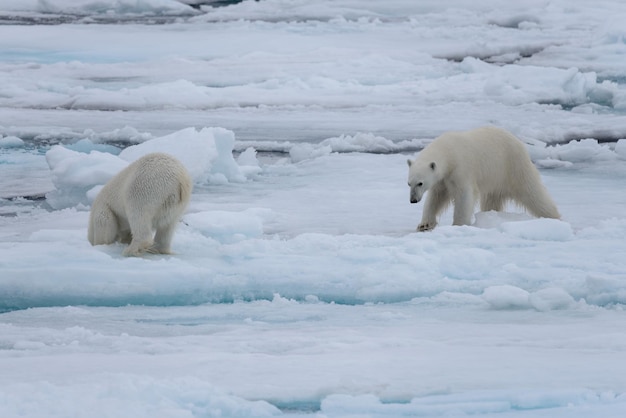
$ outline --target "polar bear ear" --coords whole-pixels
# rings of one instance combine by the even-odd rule
[[[409,159],[407,159],[407,163],[409,167],[411,167],[413,162]]]
[[[433,172],[436,168],[436,164],[435,162],[431,162],[430,165],[431,170],[433,170]]]

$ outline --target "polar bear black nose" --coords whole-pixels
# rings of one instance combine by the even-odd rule
[[[414,198],[411,198],[410,201],[411,205],[412,204],[418,203],[418,200]]]

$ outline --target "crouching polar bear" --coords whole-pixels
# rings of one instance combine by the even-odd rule
[[[408,160],[409,169],[408,182],[410,189],[410,203],[416,203],[421,200],[425,192],[429,191],[424,207],[421,223],[417,227],[418,232],[435,228],[438,216],[452,201],[454,205],[453,225],[470,225],[476,201],[480,199],[481,211],[501,211],[505,203],[511,200],[524,207],[534,216],[549,218],[561,218],[557,208],[541,181],[540,174],[533,164],[523,143],[507,131],[493,127],[483,127],[469,131],[444,133],[420,152],[414,161]]]
[[[129,244],[123,253],[126,256],[139,256],[146,252],[153,253],[169,254],[171,242],[175,228],[190,199],[192,190],[192,181],[184,165],[170,155],[162,153],[152,153],[142,157],[129,165],[109,181],[98,194],[92,205],[87,236],[91,245],[110,244],[116,241]]]

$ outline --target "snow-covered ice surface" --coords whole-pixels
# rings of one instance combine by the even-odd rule
[[[194,1],[152,0],[0,0],[0,417],[264,417],[268,416],[369,417],[421,416],[548,417],[622,417],[626,415],[626,74],[626,5],[620,1],[464,1],[250,0],[217,9]],[[409,205],[406,160],[443,131],[486,125],[505,127],[523,139],[562,215],[562,220],[534,219],[513,205],[501,213],[476,213],[473,226],[453,228],[449,210],[433,232],[415,233],[423,205]],[[128,163],[153,150],[174,153],[188,168],[196,183],[191,203],[174,237],[172,256],[122,257],[122,244],[91,247],[86,238],[89,207],[101,186]]]

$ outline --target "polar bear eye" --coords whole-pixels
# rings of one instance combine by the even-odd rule
[[[421,183],[420,181],[417,185],[418,187],[422,187],[423,185],[422,181]]]

